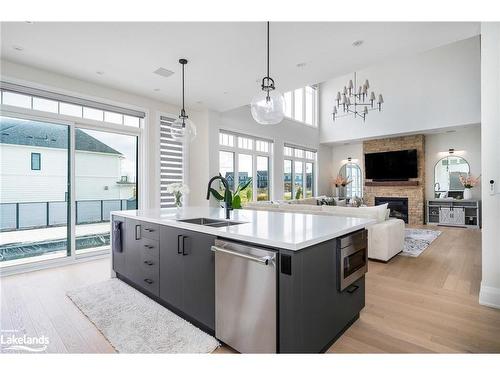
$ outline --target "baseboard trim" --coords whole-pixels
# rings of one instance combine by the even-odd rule
[[[479,304],[486,306],[495,308],[500,309],[500,288],[490,287],[492,286],[487,286],[482,283],[481,284],[479,296]]]

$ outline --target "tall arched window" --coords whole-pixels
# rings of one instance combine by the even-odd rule
[[[348,162],[341,167],[340,171],[340,175],[349,179],[353,181],[346,186],[346,197],[352,198],[355,197],[362,197],[363,193],[362,182],[362,174],[360,166],[356,163]]]

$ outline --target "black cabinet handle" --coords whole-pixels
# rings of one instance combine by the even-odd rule
[[[185,251],[185,242],[186,238],[189,238],[186,236],[182,236],[182,254],[183,256],[188,255]]]
[[[153,265],[154,263],[151,261],[146,260],[145,262],[144,260],[144,264],[148,265],[149,266]]]
[[[355,292],[355,291],[360,287],[356,285],[352,285],[347,288],[347,292],[351,294]]]
[[[143,280],[148,284],[152,284],[153,282],[153,280],[147,278]]]
[[[150,249],[154,248],[154,246],[150,245],[146,245],[148,244],[144,245],[145,248]]]
[[[183,236],[182,235],[178,235],[178,240],[177,244],[178,244],[177,252],[178,254],[182,254],[183,253],[183,249],[181,252],[180,245],[180,240]]]
[[[143,229],[148,232],[153,232],[154,230],[155,229],[145,228]]]

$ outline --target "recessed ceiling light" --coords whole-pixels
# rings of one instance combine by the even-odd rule
[[[297,64],[296,63],[296,67],[301,68],[305,67],[307,64],[306,62],[302,62]]]
[[[24,49],[22,46],[14,45],[11,47],[15,50],[19,51],[23,51]]]
[[[200,101],[195,102],[200,105],[203,104],[203,103],[204,102]]]
[[[104,72],[102,71],[96,71],[96,74],[100,75],[104,75]]]
[[[159,92],[161,90],[159,88],[155,88],[154,90],[155,92]]]
[[[457,131],[455,130],[450,130],[446,131],[446,133],[453,133]]]
[[[354,47],[359,47],[365,42],[362,40],[357,40],[353,42],[352,45]]]
[[[154,73],[164,77],[169,77],[174,74],[174,72],[165,68],[161,67],[159,68],[152,73]]]
[[[228,92],[226,91],[224,91],[223,94],[228,94]]]
[[[25,23],[29,24],[33,24],[35,22],[31,21],[25,21]]]

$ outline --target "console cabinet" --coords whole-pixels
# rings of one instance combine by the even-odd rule
[[[428,200],[426,210],[426,222],[430,225],[437,225],[452,226],[476,228],[480,228],[481,223],[480,200]]]

